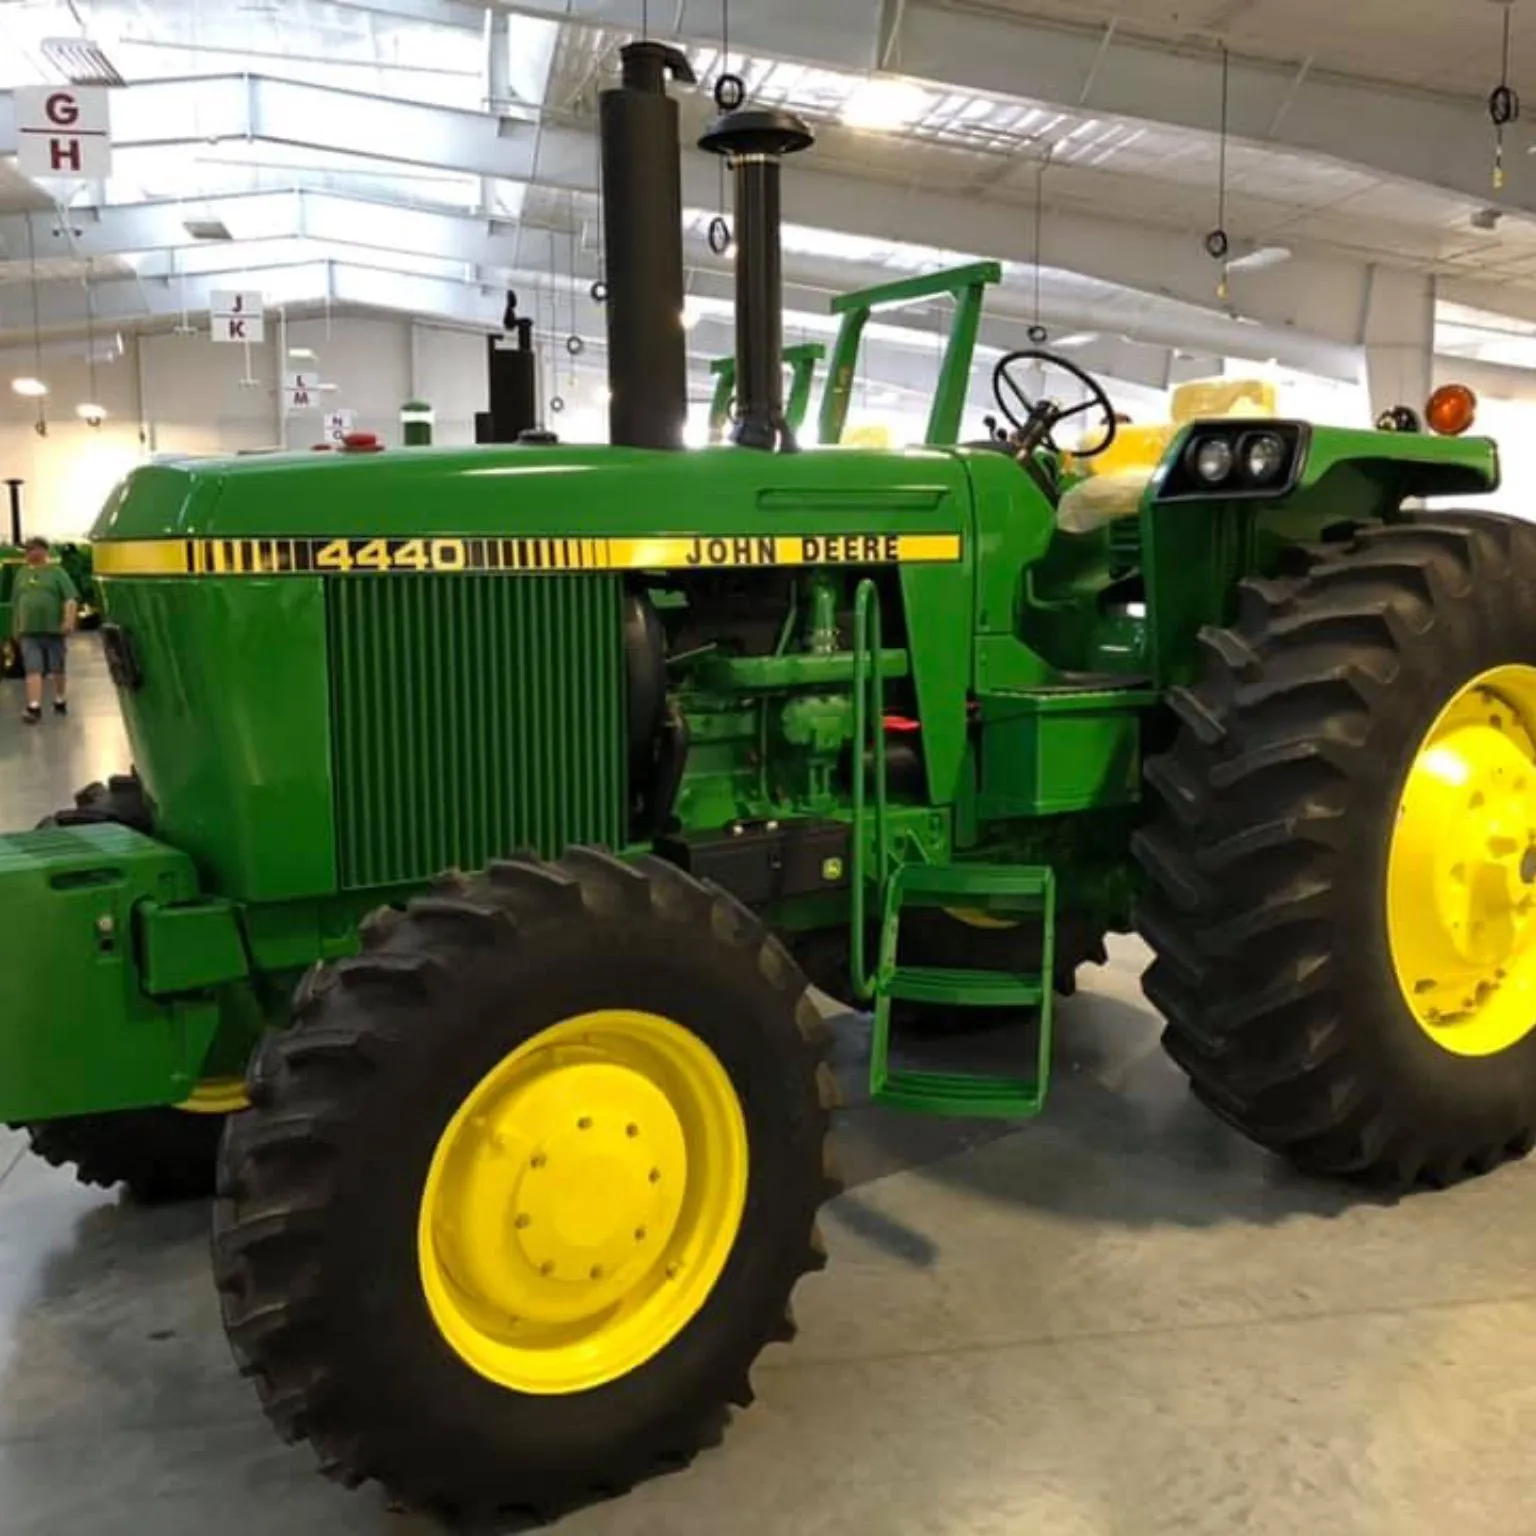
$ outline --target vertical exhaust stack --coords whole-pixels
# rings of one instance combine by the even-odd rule
[[[784,416],[782,353],[781,160],[811,146],[815,139],[806,124],[794,114],[774,109],[748,108],[735,110],[714,121],[699,142],[702,149],[728,158],[734,167],[737,228],[736,287],[736,345],[737,415],[731,441],[748,448],[793,450],[795,443]]]
[[[611,442],[616,445],[662,449],[681,449],[688,405],[686,337],[682,322],[684,299],[679,113],[666,88],[667,76],[689,85],[696,79],[685,54],[665,44],[640,40],[622,49],[622,84],[601,94],[600,111],[605,238]]]

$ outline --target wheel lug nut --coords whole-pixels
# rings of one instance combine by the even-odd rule
[[[593,1123],[591,1117],[584,1116],[578,1119],[577,1124],[578,1129],[585,1131],[591,1128]]]
[[[636,1138],[639,1134],[639,1126],[633,1123],[626,1125],[626,1135],[630,1138]]]
[[[514,1224],[518,1230],[525,1229],[530,1225],[531,1218],[525,1213],[520,1213],[516,1216]]]
[[[661,1172],[659,1168],[653,1168],[649,1174],[649,1181],[653,1184],[660,1182],[661,1178]]]
[[[545,1261],[540,1266],[540,1274],[547,1277],[554,1273],[555,1266],[553,1261]]]
[[[642,1242],[646,1239],[646,1228],[640,1227],[635,1230],[634,1238],[637,1243]]]
[[[602,1266],[598,1265],[593,1265],[590,1271],[590,1278],[593,1280],[598,1280],[602,1278],[604,1272]]]
[[[530,1167],[537,1169],[545,1166],[547,1161],[546,1155],[542,1152],[534,1153],[530,1160]]]

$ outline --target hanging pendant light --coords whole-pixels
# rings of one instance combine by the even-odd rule
[[[1495,192],[1504,190],[1507,180],[1504,157],[1506,128],[1519,120],[1521,108],[1519,95],[1510,84],[1512,17],[1514,0],[1497,0],[1504,8],[1500,80],[1490,94],[1488,101],[1488,112],[1495,131],[1495,149],[1492,181]]]
[[[1042,319],[1041,309],[1042,287],[1043,215],[1043,180],[1050,163],[1053,146],[1048,149],[1036,168],[1033,229],[1033,317],[1026,333],[1032,347],[1042,347],[1049,341],[1049,332]]]
[[[1229,259],[1231,248],[1231,239],[1226,227],[1227,158],[1230,88],[1230,58],[1226,45],[1221,44],[1221,89],[1217,213],[1216,224],[1204,238],[1203,244],[1208,257],[1222,265],[1217,287],[1217,298],[1225,304],[1229,296]]]
[[[48,428],[45,403],[49,388],[43,380],[40,309],[35,239],[31,213],[25,214],[29,264],[29,285],[32,314],[32,336],[34,356],[34,374],[13,379],[12,389],[17,395],[35,400],[37,408],[34,429],[38,436],[46,437]]]
[[[106,408],[98,403],[100,397],[97,385],[97,364],[95,343],[94,316],[93,261],[87,258],[85,281],[87,336],[88,399],[76,405],[76,416],[92,428],[99,428],[108,414]]]

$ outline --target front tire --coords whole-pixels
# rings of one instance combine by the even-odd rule
[[[1527,894],[1536,862],[1536,528],[1506,519],[1458,514],[1363,530],[1294,578],[1243,582],[1235,625],[1203,632],[1204,666],[1198,683],[1169,697],[1182,726],[1172,751],[1146,767],[1158,813],[1133,844],[1150,882],[1137,923],[1156,956],[1143,985],[1168,1022],[1163,1042],[1207,1106],[1249,1136],[1312,1172],[1358,1176],[1399,1188],[1448,1184],[1530,1151],[1536,1134],[1536,1003],[1500,1035],[1481,1028],[1479,1010],[1536,977],[1536,902]],[[1435,815],[1418,810],[1424,786],[1473,771],[1486,745],[1490,777]],[[1470,948],[1464,906],[1473,887],[1503,925]]]
[[[251,1111],[229,1125],[222,1157],[213,1249],[224,1319],[237,1356],[282,1434],[314,1441],[326,1471],[351,1485],[375,1477],[404,1505],[469,1523],[551,1515],[683,1462],[717,1437],[729,1404],[750,1403],[749,1368],[767,1342],[793,1336],[787,1300],[800,1275],[824,1263],[814,1213],[836,1188],[824,1159],[833,1081],[822,1060],[826,1036],[803,976],[783,948],[734,899],[653,858],[630,866],[591,850],[571,850],[557,864],[513,860],[369,922],[363,955],[315,970],[299,992],[295,1027],[266,1041],[250,1071]],[[716,1266],[692,1313],[672,1306],[665,1285],[688,1285],[694,1264]]]

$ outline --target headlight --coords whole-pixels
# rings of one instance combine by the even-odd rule
[[[1243,472],[1249,483],[1256,486],[1267,485],[1279,479],[1286,469],[1289,459],[1289,451],[1283,439],[1275,433],[1255,433],[1244,439],[1240,449]]]
[[[1215,486],[1227,479],[1231,473],[1235,462],[1234,450],[1230,441],[1223,437],[1212,437],[1197,443],[1192,454],[1192,467],[1197,477],[1208,485]]]
[[[1301,480],[1307,462],[1311,433],[1306,423],[1282,420],[1246,420],[1219,419],[1194,422],[1176,450],[1176,457],[1159,467],[1154,496],[1159,503],[1192,501],[1217,502],[1256,500],[1278,501],[1292,494]]]

